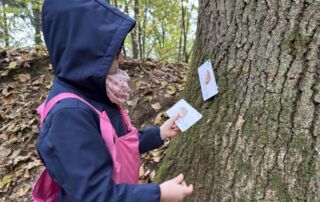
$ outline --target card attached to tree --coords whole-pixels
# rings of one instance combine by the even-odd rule
[[[202,115],[189,104],[183,99],[182,99],[173,106],[166,112],[169,117],[176,116],[174,115],[180,114],[180,118],[175,122],[176,124],[182,132],[186,131],[188,129],[202,118]]]
[[[214,74],[211,62],[212,61],[208,60],[198,68],[198,71],[200,82],[203,98],[204,102],[205,101],[214,96],[217,94],[218,94],[218,89]]]

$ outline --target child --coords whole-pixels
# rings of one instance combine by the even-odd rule
[[[42,15],[43,31],[46,44],[53,64],[55,77],[45,105],[40,108],[41,116],[41,126],[40,133],[37,143],[37,150],[46,168],[37,183],[33,191],[34,201],[105,201],[128,201],[132,202],[157,201],[180,201],[192,192],[192,185],[187,186],[181,174],[175,178],[160,184],[138,184],[139,154],[160,147],[163,143],[163,139],[177,135],[179,131],[174,122],[180,117],[177,116],[166,121],[160,128],[155,126],[139,131],[132,126],[128,116],[119,104],[128,98],[129,88],[127,84],[128,78],[126,74],[117,67],[123,62],[120,52],[123,40],[134,26],[135,22],[115,8],[111,6],[103,0],[46,0],[43,6]]]

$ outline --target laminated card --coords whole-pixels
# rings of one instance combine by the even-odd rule
[[[204,102],[205,101],[217,94],[218,94],[218,89],[215,78],[211,62],[212,61],[208,60],[198,68],[198,71],[200,82],[203,98]]]
[[[176,124],[182,132],[186,131],[188,129],[202,118],[202,115],[189,104],[183,99],[182,99],[173,106],[166,112],[169,117],[176,116],[174,115],[180,114],[180,118],[175,122]]]

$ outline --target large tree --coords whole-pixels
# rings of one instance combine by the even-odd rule
[[[181,172],[185,174],[187,183],[193,183],[195,187],[193,195],[188,200],[193,201],[320,201],[320,51],[320,1],[316,0],[215,0],[200,0],[197,33],[193,56],[193,60],[185,90],[185,99],[203,114],[202,120],[178,138],[172,141],[156,177],[156,181],[162,181],[170,178]],[[219,94],[209,101],[203,102],[196,68],[206,59],[212,59],[219,89]]]

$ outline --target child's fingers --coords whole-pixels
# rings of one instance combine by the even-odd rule
[[[175,125],[172,127],[172,130],[177,133],[180,133],[181,132],[180,128]]]
[[[190,185],[186,188],[185,193],[186,195],[190,195],[193,191],[193,185],[192,184]]]
[[[174,131],[169,131],[167,137],[172,137],[176,135],[177,133]]]
[[[173,124],[175,124],[175,121],[179,119],[180,118],[180,114],[175,114],[177,115],[173,116],[169,119],[172,123]]]
[[[182,132],[180,130],[180,129],[178,129],[174,131],[176,136],[177,135]]]
[[[173,181],[177,183],[177,184],[181,184],[182,183],[184,178],[183,174],[179,174],[177,177],[173,178]]]
[[[179,129],[179,127],[175,125],[174,126],[173,124],[172,129],[176,130],[174,129]]]

